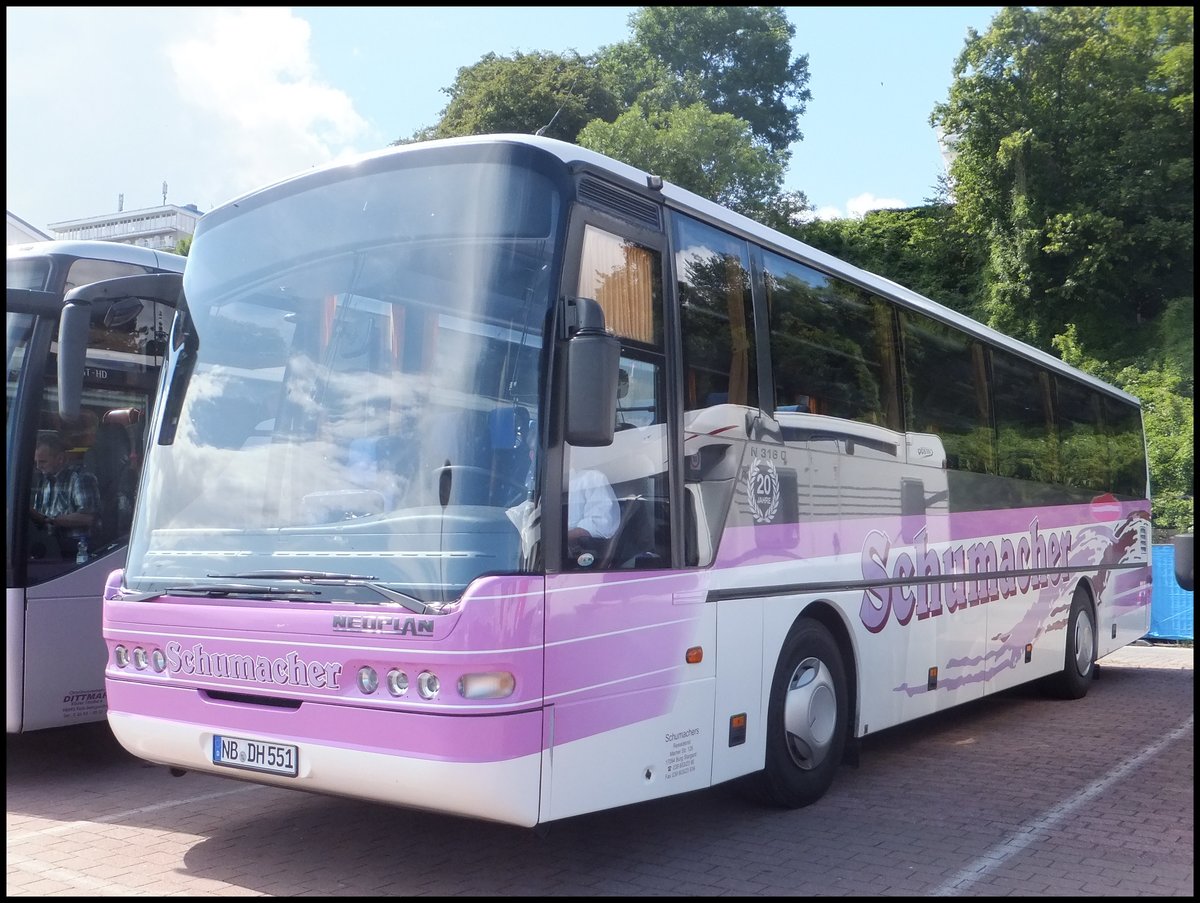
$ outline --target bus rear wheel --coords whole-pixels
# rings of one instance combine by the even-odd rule
[[[1096,635],[1095,618],[1087,591],[1081,587],[1075,591],[1068,622],[1063,671],[1044,678],[1040,687],[1047,696],[1063,699],[1078,699],[1084,697],[1094,676],[1096,656]]]
[[[783,647],[772,684],[768,714],[765,765],[763,770],[747,777],[745,787],[752,795],[764,802],[788,808],[799,808],[815,802],[827,791],[842,760],[846,741],[848,712],[847,689],[843,659],[836,642],[829,630],[816,621],[801,620],[793,629]]]

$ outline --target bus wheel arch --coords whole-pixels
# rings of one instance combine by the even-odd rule
[[[852,708],[846,638],[839,640],[840,622],[828,610],[811,608],[794,622],[779,654],[769,692],[764,769],[745,777],[743,787],[759,801],[787,808],[798,808],[815,802],[828,790],[842,761],[848,737]]]
[[[1039,687],[1048,696],[1061,699],[1078,699],[1084,697],[1096,673],[1096,661],[1098,653],[1098,618],[1092,589],[1086,580],[1081,580],[1074,590],[1067,621],[1062,670],[1042,679]]]

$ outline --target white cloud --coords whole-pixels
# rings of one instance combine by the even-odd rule
[[[867,213],[873,210],[886,209],[898,209],[910,206],[907,202],[898,199],[886,198],[879,198],[869,193],[863,193],[847,201],[845,209],[831,205],[819,207],[812,211],[807,212],[800,218],[802,222],[809,222],[815,220],[860,219]]]
[[[886,198],[879,198],[869,193],[863,193],[847,201],[847,210],[850,217],[856,219],[860,218],[872,210],[904,208],[910,206],[907,202],[898,199]]]
[[[283,8],[215,9],[202,28],[186,39],[169,43],[164,49],[181,101],[188,107],[195,138],[211,153],[206,165],[212,170],[205,182],[229,186],[217,202],[359,150],[353,143],[366,137],[371,128],[345,93],[320,82],[311,58],[309,24]]]

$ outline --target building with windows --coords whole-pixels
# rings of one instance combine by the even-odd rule
[[[194,204],[183,206],[164,204],[160,206],[89,217],[49,224],[54,237],[63,240],[104,240],[141,246],[156,250],[173,251],[180,239],[191,237],[202,214]]]

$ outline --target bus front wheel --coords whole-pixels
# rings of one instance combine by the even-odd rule
[[[1096,636],[1095,617],[1087,591],[1081,587],[1075,591],[1068,621],[1063,670],[1044,679],[1040,687],[1047,696],[1063,699],[1078,699],[1084,697],[1094,676],[1096,656]]]
[[[816,621],[801,620],[793,629],[782,649],[773,680],[769,703],[764,770],[747,777],[747,789],[761,801],[788,808],[799,808],[815,802],[827,791],[842,760],[846,741],[848,712],[847,689],[843,660],[837,644],[829,630]]]

